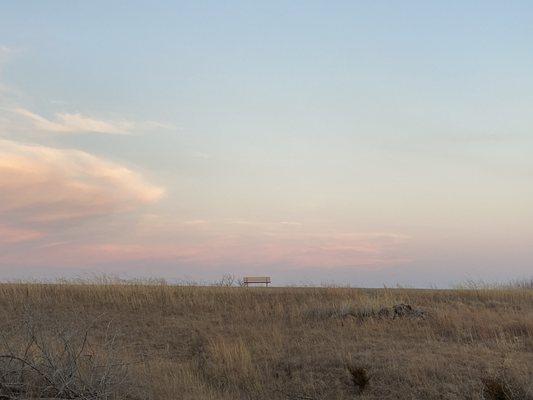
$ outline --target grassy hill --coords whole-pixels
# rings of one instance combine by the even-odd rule
[[[32,398],[127,399],[383,399],[533,399],[533,289],[425,290],[403,289],[195,287],[191,286],[135,284],[0,284],[0,324],[1,328],[0,359],[0,399]]]

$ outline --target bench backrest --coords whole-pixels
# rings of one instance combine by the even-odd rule
[[[261,283],[265,284],[267,283],[271,283],[271,278],[269,277],[244,277],[244,283]]]

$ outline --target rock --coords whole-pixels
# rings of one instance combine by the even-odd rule
[[[414,318],[425,318],[427,313],[423,310],[414,308],[408,304],[400,303],[392,307],[393,318],[401,318],[405,317]]]

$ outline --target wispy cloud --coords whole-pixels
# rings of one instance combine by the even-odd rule
[[[83,133],[88,132],[114,134],[126,134],[131,133],[136,126],[133,122],[125,121],[106,121],[94,118],[77,113],[73,114],[67,113],[56,113],[54,121],[23,108],[15,108],[13,112],[27,119],[32,123],[33,127],[41,131],[63,133]]]
[[[178,129],[173,124],[151,120],[131,120],[123,118],[108,118],[91,115],[81,112],[57,111],[50,117],[46,116],[39,112],[28,108],[17,98],[22,97],[14,88],[8,86],[2,79],[1,73],[3,65],[11,61],[14,55],[21,50],[0,44],[0,133],[11,134],[24,132],[31,133],[36,131],[48,133],[71,134],[93,133],[123,135],[162,130],[173,130]],[[67,103],[60,100],[52,100],[51,103],[58,107],[64,108]]]
[[[28,229],[16,228],[6,225],[0,224],[0,244],[12,244],[30,241],[43,237],[43,233],[35,230]]]
[[[171,130],[176,128],[171,124],[163,123],[155,121],[146,121],[110,120],[106,120],[89,116],[79,113],[56,113],[52,120],[22,107],[17,107],[9,109],[10,113],[20,117],[18,121],[10,120],[10,127],[14,130],[19,130],[21,125],[26,122],[30,123],[32,129],[43,132],[69,134],[92,133],[111,134],[124,135],[147,131],[162,130]]]
[[[6,61],[12,54],[16,52],[16,50],[9,46],[4,45],[0,45],[0,64]]]

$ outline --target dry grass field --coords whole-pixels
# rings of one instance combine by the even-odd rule
[[[420,290],[410,289],[287,288],[200,287],[157,284],[0,284],[0,374],[0,399],[46,398],[95,399],[287,399],[302,400],[327,399],[533,399],[533,289]],[[406,307],[392,308],[399,304],[411,305],[413,310]]]

